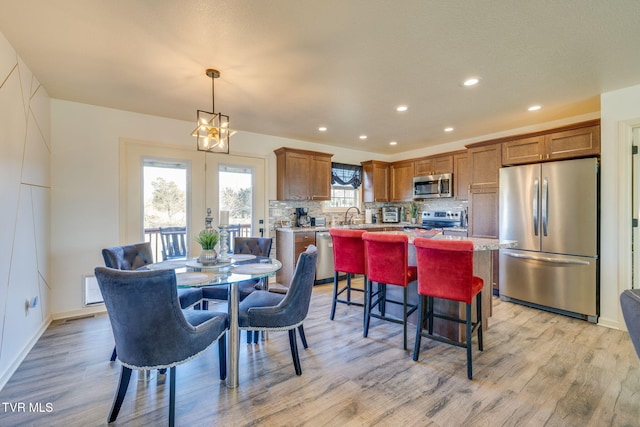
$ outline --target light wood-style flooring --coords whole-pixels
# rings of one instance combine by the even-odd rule
[[[241,341],[240,388],[230,391],[218,378],[217,346],[211,347],[204,356],[177,367],[177,426],[580,426],[640,426],[640,363],[625,332],[608,329],[582,321],[493,299],[494,307],[489,329],[484,336],[484,352],[478,352],[474,338],[474,380],[467,380],[464,349],[423,339],[419,362],[411,360],[415,329],[411,327],[408,352],[402,349],[402,326],[373,319],[368,338],[362,338],[362,307],[338,306],[335,321],[329,321],[332,284],[315,286],[310,313],[304,325],[310,349],[301,351],[302,377],[295,376],[286,333],[271,333],[268,340],[252,346]],[[108,362],[114,343],[107,315],[53,323],[0,394],[0,426],[105,426],[121,368],[118,362]],[[168,377],[157,374],[149,380],[137,379],[135,372],[116,425],[125,426],[166,425],[168,413]],[[23,402],[26,411],[12,410],[5,404]]]

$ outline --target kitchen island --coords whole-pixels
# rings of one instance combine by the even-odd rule
[[[288,286],[292,276],[299,254],[305,251],[308,245],[311,244],[318,246],[319,242],[316,241],[316,233],[326,233],[332,228],[341,228],[356,229],[370,231],[400,231],[406,228],[416,228],[418,225],[407,223],[378,223],[374,224],[343,225],[335,227],[318,226],[300,227],[284,227],[276,228],[276,258],[283,263],[282,269],[277,273],[276,279],[279,284],[284,286]],[[319,258],[331,257],[331,264],[330,268],[332,268],[332,253],[325,253],[328,251],[319,249]],[[325,265],[322,259],[319,259],[318,264]]]
[[[488,329],[489,323],[488,318],[492,316],[492,295],[493,285],[492,281],[494,268],[494,263],[493,251],[517,246],[517,241],[455,236],[436,234],[432,239],[453,240],[471,240],[474,245],[474,275],[483,279],[484,285],[482,292],[482,330]],[[464,325],[455,325],[451,322],[447,322],[440,319],[434,319],[434,332],[452,339],[463,341],[465,337]],[[458,302],[436,299],[436,312],[444,314],[452,314],[464,318],[464,305]],[[420,231],[406,233],[409,237],[409,265],[416,265],[416,253],[413,238],[420,237]],[[475,304],[472,308],[475,319]]]
[[[401,234],[407,234],[410,243],[408,257],[410,265],[416,265],[416,255],[412,240],[416,237],[425,237],[437,239],[460,240],[471,240],[474,244],[474,274],[484,280],[484,286],[482,296],[482,313],[483,331],[488,328],[492,310],[493,269],[497,267],[493,263],[493,251],[518,246],[516,241],[501,241],[497,239],[478,238],[448,235],[443,233],[424,230],[414,225],[406,224],[398,224],[381,223],[377,224],[368,224],[339,226],[335,228],[363,229],[372,232],[381,232]],[[277,255],[283,266],[277,279],[279,283],[285,285],[289,283],[290,278],[284,270],[286,262],[291,272],[295,266],[296,254],[305,250],[307,244],[315,244],[315,232],[327,232],[330,227],[301,227],[291,228],[277,228]],[[453,339],[464,340],[464,328],[450,322],[446,322],[441,319],[436,319],[435,332]],[[437,304],[437,311],[441,313],[456,314],[464,313],[464,309],[459,302],[440,300]],[[417,282],[412,282],[409,287],[410,303],[417,303]],[[402,290],[394,286],[389,286],[387,292],[391,295]],[[401,316],[401,312],[395,313],[396,307],[391,303],[387,308],[392,314]],[[416,316],[414,313],[409,319],[412,323],[416,324]],[[415,230],[404,230],[411,227]]]

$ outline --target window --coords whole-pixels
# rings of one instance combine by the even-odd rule
[[[144,163],[144,229],[166,226],[186,226],[186,217],[187,213],[186,194],[187,168],[185,164],[175,163],[169,163],[146,159]]]
[[[148,159],[143,160],[143,222],[145,241],[150,241],[156,262],[162,260],[161,250],[164,246],[159,235],[160,227],[182,227],[187,228],[187,163]]]
[[[331,201],[325,201],[324,208],[325,211],[345,211],[348,207],[355,206],[360,207],[360,194],[359,187],[361,183],[361,176],[362,170],[361,166],[336,163],[332,163],[332,176]]]
[[[249,236],[253,234],[251,228],[253,207],[252,209],[253,197],[252,190],[253,174],[253,170],[249,167],[219,164],[219,206],[220,210],[226,210],[230,212],[230,216],[229,220],[230,224],[240,224],[240,227],[247,230],[240,234]]]
[[[333,185],[331,189],[331,201],[325,201],[325,210],[330,211],[342,211],[352,206],[360,206],[360,201],[359,190],[352,187]]]

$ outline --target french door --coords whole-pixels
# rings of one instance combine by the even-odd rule
[[[265,173],[265,158],[258,157],[205,153],[196,151],[191,147],[123,139],[120,144],[120,233],[119,240],[121,244],[140,242],[145,240],[144,222],[144,165],[151,160],[166,164],[172,162],[185,166],[187,178],[186,199],[187,255],[193,257],[198,255],[201,249],[192,237],[205,227],[205,220],[207,216],[207,209],[211,209],[214,227],[219,226],[220,196],[220,171],[241,171],[250,175],[251,191],[250,236],[261,236],[261,231],[266,235],[265,213],[267,209],[267,179]]]
[[[265,220],[266,205],[267,183],[265,172],[265,159],[260,157],[217,154],[206,153],[206,193],[205,200],[206,208],[210,208],[212,213],[214,226],[219,225],[220,210],[230,210],[230,223],[239,223],[243,227],[245,235],[254,236],[267,235]],[[243,206],[248,206],[249,212],[245,212],[226,197],[230,192],[236,199],[242,195],[249,198]]]

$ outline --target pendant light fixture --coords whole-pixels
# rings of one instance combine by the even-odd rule
[[[214,83],[216,78],[220,78],[220,71],[213,69],[206,69],[206,75],[210,77],[212,81],[212,111],[197,110],[197,127],[191,135],[197,137],[197,150],[214,153],[229,154],[229,137],[236,133],[229,128],[229,116],[215,112]]]

